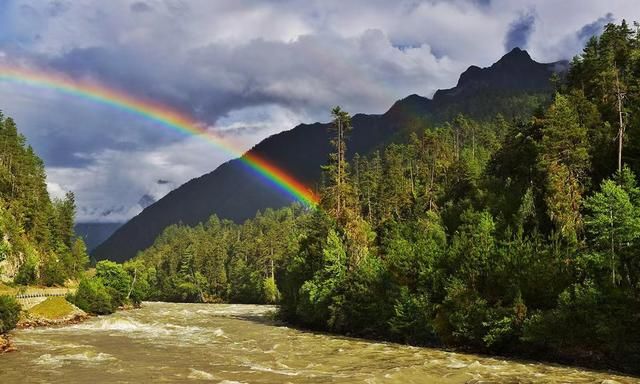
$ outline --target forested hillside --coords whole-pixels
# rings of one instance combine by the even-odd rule
[[[332,149],[325,167],[320,208],[306,211],[294,208],[266,212],[240,226],[214,218],[194,228],[175,226],[168,228],[154,245],[128,264],[145,275],[146,293],[155,298],[177,300],[281,302],[281,316],[294,324],[351,335],[389,339],[415,344],[443,345],[494,353],[531,356],[636,371],[640,365],[640,256],[640,189],[636,180],[640,167],[640,33],[625,24],[607,26],[602,36],[589,41],[582,55],[574,59],[566,80],[556,80],[557,91],[551,99],[542,101],[529,118],[506,118],[500,114],[486,120],[461,115],[439,125],[423,120],[404,143],[395,143],[363,156],[346,157],[351,119],[347,112],[334,108],[329,143]]]
[[[46,177],[43,163],[19,132],[14,121],[0,114],[0,275],[4,281],[26,284],[61,285],[67,279],[76,279],[87,266],[89,260],[83,240],[75,236],[74,229],[75,210],[74,195],[69,192],[64,200],[50,199],[46,187]]]
[[[356,154],[367,154],[392,142],[405,142],[411,132],[418,132],[426,125],[440,124],[450,120],[460,113],[477,120],[490,120],[499,112],[507,119],[529,116],[541,102],[551,97],[553,87],[550,79],[554,73],[566,71],[566,62],[544,64],[535,62],[526,52],[516,48],[488,68],[471,67],[461,75],[456,87],[436,92],[433,99],[412,95],[395,103],[386,113],[379,115],[356,114],[352,119],[353,127],[346,157],[350,159]],[[210,215],[239,222],[254,216],[257,211],[269,208],[279,208],[291,204],[292,198],[275,189],[236,159],[222,165],[212,172],[190,181],[167,195],[121,227],[91,254],[96,258],[123,261],[134,257],[137,252],[149,247],[165,227],[182,222],[188,225],[194,225],[207,220]],[[320,187],[321,168],[330,153],[328,124],[304,124],[266,139],[250,150],[312,188]]]

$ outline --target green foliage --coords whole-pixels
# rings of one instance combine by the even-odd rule
[[[131,281],[127,295],[127,299],[135,306],[139,306],[143,300],[149,297],[151,288],[150,283],[155,274],[155,270],[151,269],[146,269],[143,263],[138,260],[132,260],[124,264],[123,267],[126,272],[130,277]]]
[[[76,237],[73,241],[71,249],[71,258],[72,264],[69,272],[70,276],[75,277],[79,276],[89,265],[90,261],[86,246],[84,242],[81,237]]]
[[[27,257],[26,261],[19,266],[18,272],[14,279],[17,284],[26,285],[32,284],[36,282],[37,278],[37,269],[36,260],[32,257]]]
[[[76,295],[70,295],[67,299],[81,309],[89,313],[101,315],[113,313],[115,309],[113,305],[113,300],[109,293],[109,291],[100,279],[93,278],[93,279],[82,279],[75,294]]]
[[[588,232],[594,244],[596,251],[608,254],[609,268],[611,272],[612,284],[617,284],[621,278],[618,271],[621,267],[621,257],[632,250],[634,241],[640,236],[640,213],[637,207],[633,205],[626,191],[612,180],[604,180],[599,191],[585,201],[585,206],[588,212],[585,222]],[[596,262],[595,265],[589,265],[595,270],[602,269],[603,266]]]
[[[346,276],[346,250],[341,238],[335,230],[330,230],[328,234],[319,268],[315,273],[312,279],[305,282],[300,288],[300,299],[298,314],[302,317],[302,321],[306,323],[310,326],[319,327],[323,327],[335,325],[336,319],[335,313],[334,298],[336,291]]]
[[[280,293],[277,287],[275,279],[270,277],[264,279],[263,284],[264,302],[270,304],[274,304],[278,302],[280,298]]]
[[[434,317],[434,312],[435,308],[426,294],[411,294],[406,287],[402,287],[400,294],[395,303],[393,316],[389,320],[389,324],[390,332],[404,342],[414,344],[434,344],[437,340],[436,332],[433,326],[432,321]]]
[[[130,277],[122,265],[114,262],[105,260],[106,261],[101,261],[96,264],[96,273],[95,278],[98,279],[107,290],[112,301],[112,306],[115,308],[122,305],[126,302],[132,282]]]
[[[27,144],[25,138],[19,133],[14,121],[0,113],[0,144],[2,155],[0,159],[0,259],[15,267],[5,270],[5,278],[13,279],[20,284],[61,285],[67,278],[77,278],[86,266],[88,257],[85,248],[79,244],[73,231],[75,212],[74,196],[69,192],[63,200],[51,200],[47,192],[45,171],[43,162]]]
[[[6,333],[15,327],[18,321],[21,308],[19,304],[14,297],[6,295],[0,295],[0,334]]]
[[[207,222],[192,228],[180,225],[168,227],[150,248],[141,253],[134,261],[138,274],[137,285],[143,284],[145,288],[140,291],[141,299],[150,299],[172,301],[205,302],[231,301],[245,303],[276,303],[281,299],[276,277],[280,274],[286,263],[298,249],[301,232],[300,226],[306,215],[298,204],[277,211],[269,209],[240,225],[212,216]],[[128,267],[129,275],[133,277],[134,268]]]
[[[576,243],[581,224],[580,208],[589,162],[587,134],[586,128],[580,123],[577,111],[568,97],[557,94],[554,101],[545,114],[539,156],[539,164],[546,176],[546,187],[545,202],[547,206],[549,217],[554,224],[556,232],[569,243]]]

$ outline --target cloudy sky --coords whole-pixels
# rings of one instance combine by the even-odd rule
[[[189,115],[244,150],[270,135],[304,122],[327,121],[329,107],[339,104],[352,112],[382,113],[396,100],[412,93],[431,96],[436,89],[454,86],[460,73],[470,65],[489,66],[515,45],[528,50],[536,61],[547,62],[570,58],[579,52],[586,39],[599,32],[608,21],[640,20],[640,7],[637,0],[565,0],[561,1],[467,0],[389,0],[275,0],[271,1],[237,0],[0,0],[0,64],[26,67],[96,81],[132,95],[162,103]],[[142,195],[157,198],[191,178],[210,171],[231,157],[202,140],[173,132],[134,115],[47,90],[0,82],[0,109],[17,121],[19,127],[46,163],[50,193],[58,196],[69,190],[76,192],[80,221],[122,221],[137,213]]]

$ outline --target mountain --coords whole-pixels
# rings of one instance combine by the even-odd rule
[[[104,241],[110,237],[123,223],[77,223],[74,228],[76,234],[83,238],[84,241],[89,252],[93,250]]]
[[[386,113],[379,115],[355,114],[352,119],[353,129],[348,142],[349,155],[368,153],[394,140],[401,140],[417,119],[436,124],[450,119],[460,113],[479,120],[491,118],[500,113],[509,118],[529,115],[539,102],[550,97],[553,88],[550,79],[553,73],[563,73],[568,68],[568,62],[542,63],[534,62],[526,51],[515,48],[490,67],[482,68],[471,66],[460,77],[456,86],[450,89],[437,91],[431,99],[416,95],[411,95],[395,103]],[[269,207],[276,208],[290,204],[292,199],[273,187],[246,167],[240,160],[236,159],[223,164],[212,172],[187,182],[147,208],[116,231],[113,235],[91,253],[97,260],[106,259],[125,261],[150,245],[165,227],[175,223],[197,224],[213,214],[239,222],[255,215],[256,211]],[[330,151],[328,123],[303,124],[265,139],[250,150],[310,186],[318,186],[321,174],[321,165],[325,164]]]

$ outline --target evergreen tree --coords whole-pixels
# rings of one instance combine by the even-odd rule
[[[325,189],[323,206],[327,208],[336,217],[341,218],[347,207],[347,201],[351,192],[348,182],[348,171],[346,155],[346,142],[348,135],[352,128],[350,115],[338,106],[331,110],[333,121],[330,129],[333,135],[330,142],[334,150],[329,157],[329,164],[323,168],[328,179],[328,184]]]
[[[612,285],[618,284],[621,277],[618,272],[621,263],[620,255],[630,248],[635,240],[640,236],[640,213],[637,207],[633,205],[626,191],[612,180],[605,180],[601,185],[600,190],[584,202],[588,212],[585,222],[588,231],[598,251],[608,254]]]
[[[575,244],[581,225],[580,207],[585,186],[588,182],[587,175],[589,164],[587,133],[585,127],[580,124],[576,111],[567,97],[557,94],[553,104],[549,108],[545,115],[539,159],[540,165],[546,174],[546,202],[549,216],[554,223],[557,231],[565,240]]]

